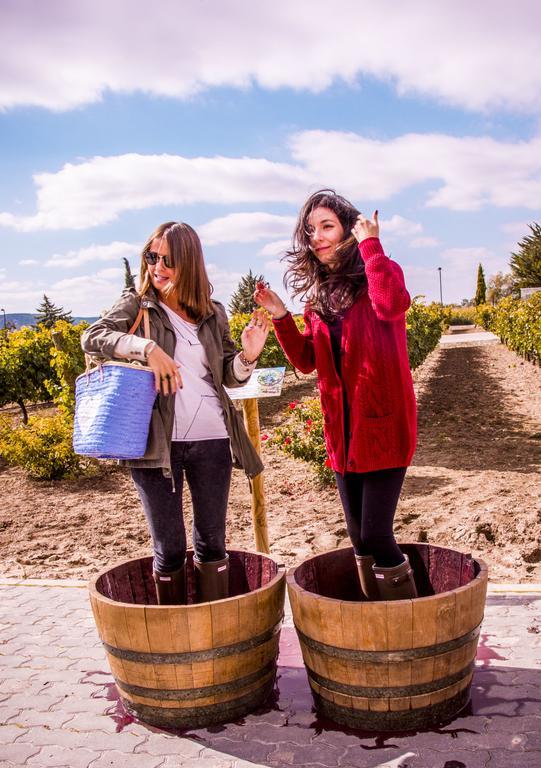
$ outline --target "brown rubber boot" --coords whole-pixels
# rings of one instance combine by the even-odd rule
[[[372,567],[374,564],[374,558],[370,555],[355,555],[356,564],[362,593],[367,600],[372,601],[379,599],[379,591]]]
[[[206,562],[201,562],[195,559],[193,560],[195,573],[197,601],[201,603],[227,598],[229,595],[229,557],[227,554],[224,559],[216,561]]]
[[[410,599],[418,597],[418,594],[413,576],[413,572],[406,554],[405,558],[404,562],[396,566],[388,568],[384,568],[374,565],[373,570],[379,595],[379,599],[385,601]]]
[[[186,604],[186,563],[178,570],[173,572],[164,573],[154,570],[153,575],[156,587],[157,599],[159,605],[173,605]]]

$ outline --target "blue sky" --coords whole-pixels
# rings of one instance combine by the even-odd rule
[[[473,297],[479,261],[488,276],[508,269],[509,255],[532,221],[541,221],[541,58],[538,34],[541,10],[534,0],[518,0],[511,12],[504,2],[392,2],[277,0],[273,4],[243,0],[92,0],[1,0],[0,13],[0,306],[8,312],[33,312],[44,294],[76,315],[96,315],[111,305],[123,286],[123,255],[138,270],[140,246],[156,225],[165,220],[185,220],[200,232],[215,297],[226,302],[247,269],[263,274],[283,296],[281,255],[288,244],[297,211],[309,192],[330,186],[351,199],[365,214],[379,208],[384,249],[403,266],[411,294],[439,300],[438,266],[442,268],[444,302]]]

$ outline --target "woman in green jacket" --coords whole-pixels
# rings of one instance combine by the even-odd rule
[[[185,603],[186,537],[182,509],[182,488],[185,474],[192,498],[194,559],[198,597],[202,601],[226,597],[228,593],[228,558],[225,548],[225,525],[232,465],[242,467],[251,478],[264,468],[246,433],[241,417],[223,387],[241,387],[250,377],[269,331],[269,323],[263,313],[256,313],[241,335],[242,350],[238,352],[232,340],[224,307],[211,299],[212,288],[206,272],[200,240],[195,231],[185,223],[167,222],[156,228],[143,247],[139,290],[127,289],[112,309],[83,333],[82,345],[85,352],[102,357],[145,361],[154,372],[158,397],[153,412],[147,449],[143,459],[121,462],[129,467],[143,505],[153,542],[154,554],[154,576],[159,604]],[[145,338],[142,324],[133,334],[129,332],[141,309],[148,310],[151,338]]]

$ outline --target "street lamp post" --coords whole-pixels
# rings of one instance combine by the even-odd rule
[[[441,306],[443,306],[442,289],[442,275],[441,277],[442,267],[440,266],[436,269],[438,269],[439,275],[439,282],[440,298],[440,302]]]
[[[5,309],[1,308],[0,310],[3,314],[3,328],[6,329],[6,314]]]

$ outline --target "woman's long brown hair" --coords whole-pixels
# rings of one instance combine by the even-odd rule
[[[145,254],[151,247],[153,240],[165,237],[175,272],[169,292],[175,295],[179,305],[193,321],[198,321],[213,311],[211,299],[213,288],[208,278],[200,240],[194,229],[187,224],[175,222],[167,222],[158,226],[146,241],[141,254],[140,283],[139,294],[144,295],[151,286],[150,276],[145,258]]]
[[[360,213],[350,202],[330,189],[322,189],[310,196],[300,211],[293,237],[292,248],[286,252],[284,259],[288,265],[284,279],[284,285],[296,296],[309,303],[311,309],[316,312],[325,320],[330,320],[350,307],[361,293],[367,289],[364,265],[358,253],[358,244],[351,231]],[[331,270],[319,261],[311,249],[308,218],[315,208],[327,208],[334,212],[344,229],[345,237],[337,248],[336,253],[339,259],[336,268]]]

